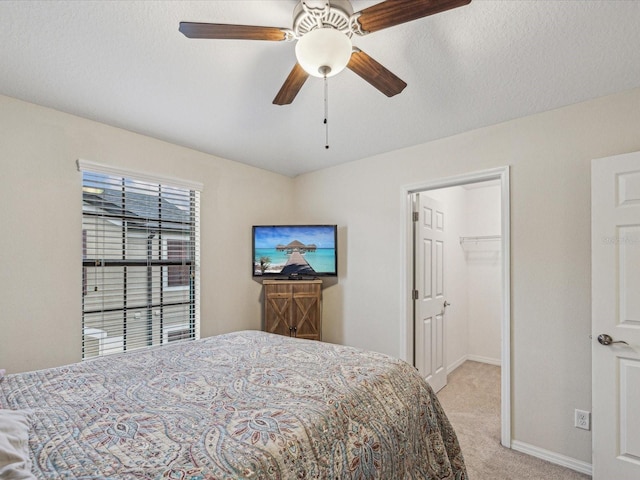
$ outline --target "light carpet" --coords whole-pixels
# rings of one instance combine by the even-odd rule
[[[472,361],[466,361],[448,376],[448,385],[438,392],[438,397],[457,433],[467,467],[469,480],[584,480],[592,477],[504,447],[500,444],[500,367]]]

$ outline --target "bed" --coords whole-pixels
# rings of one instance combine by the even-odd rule
[[[28,447],[31,472],[38,479],[149,479],[198,480],[249,479],[467,479],[466,470],[456,435],[431,388],[409,364],[385,355],[327,343],[292,338],[255,331],[244,331],[109,357],[103,357],[67,366],[6,376],[0,382],[0,409],[22,411],[29,425]]]

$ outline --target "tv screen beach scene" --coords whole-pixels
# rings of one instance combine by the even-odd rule
[[[336,261],[335,225],[315,225],[313,226],[255,226],[253,230],[254,260],[254,275],[312,276],[319,275],[336,275]]]

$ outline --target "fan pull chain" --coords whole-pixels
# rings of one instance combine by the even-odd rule
[[[329,149],[329,137],[328,114],[328,82],[326,74],[324,76],[324,102],[325,116],[324,120],[325,128],[325,149]]]

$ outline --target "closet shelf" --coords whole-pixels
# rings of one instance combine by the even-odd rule
[[[460,237],[460,244],[462,245],[466,243],[473,243],[491,241],[496,241],[501,239],[501,235],[491,235],[489,236],[472,236]]]

